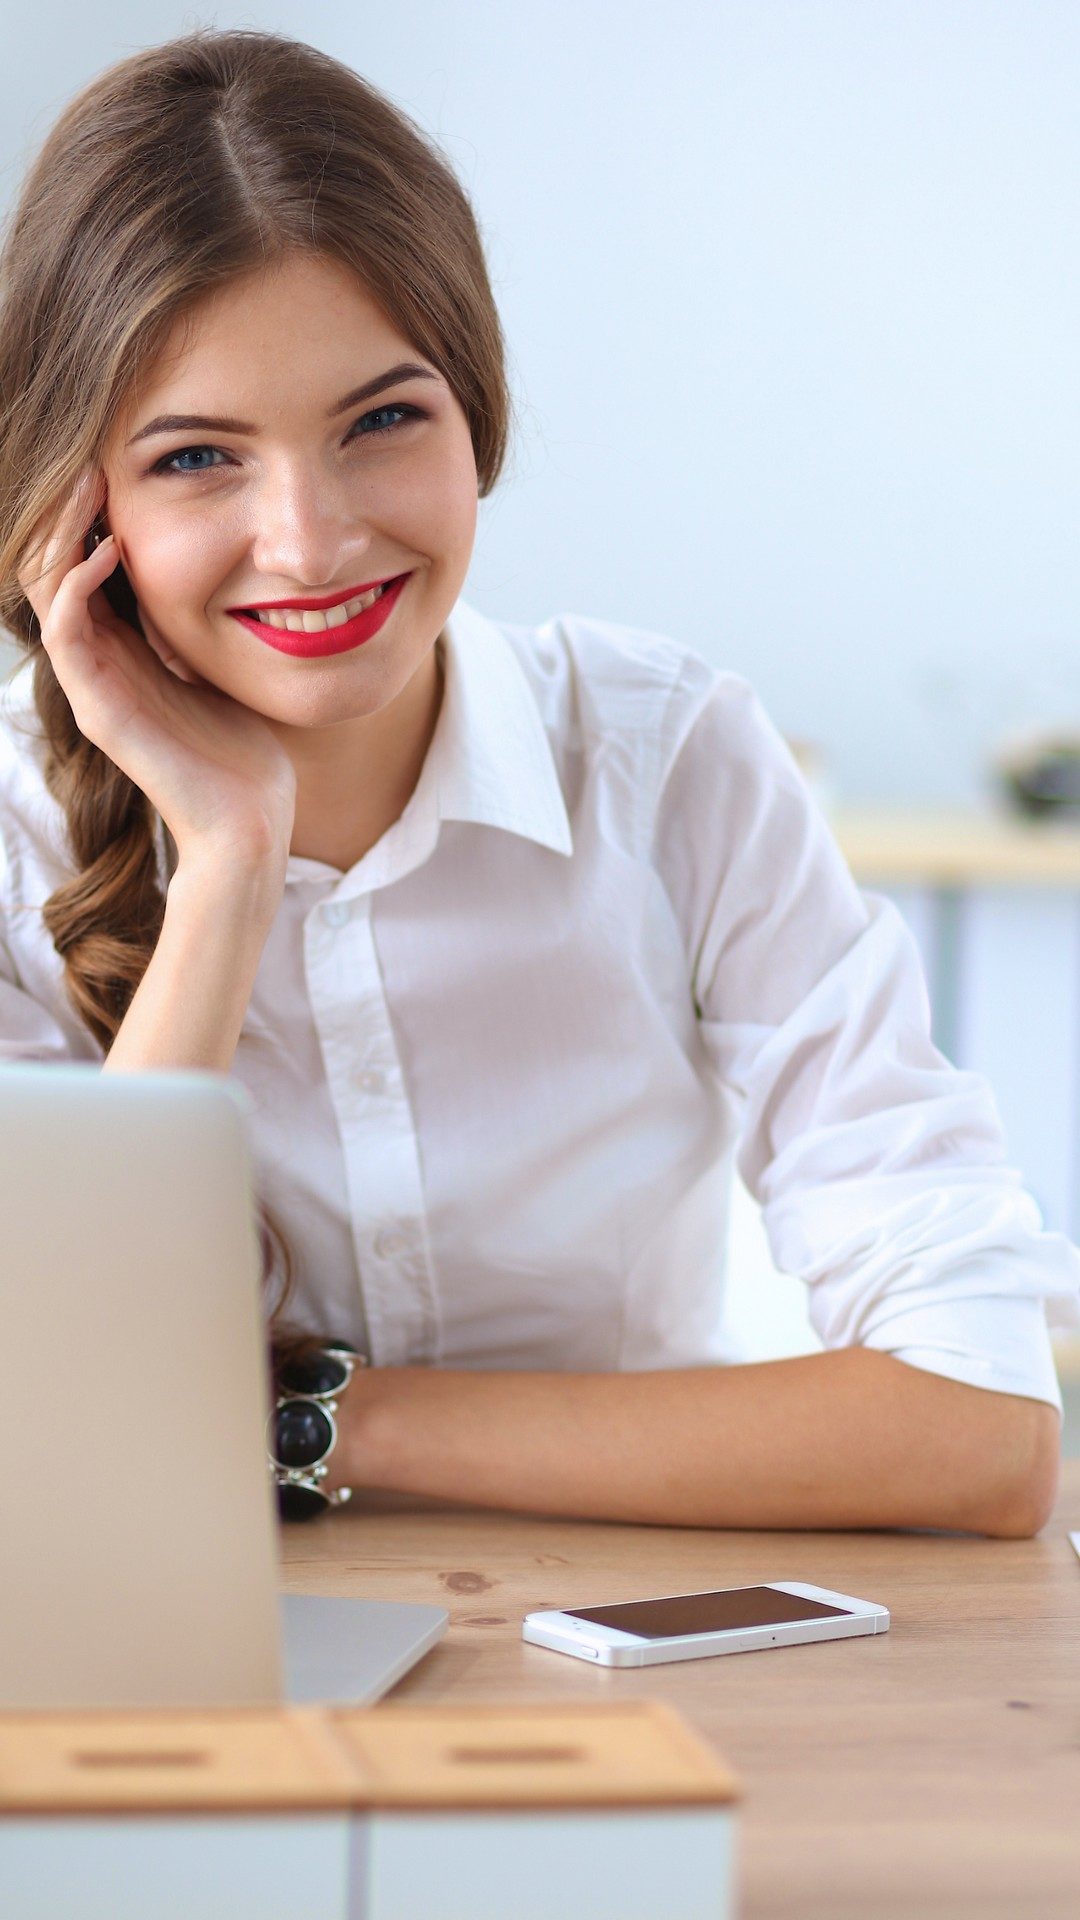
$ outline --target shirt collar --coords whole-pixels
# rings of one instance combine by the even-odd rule
[[[372,890],[415,869],[433,851],[442,819],[467,821],[511,831],[564,855],[573,854],[571,827],[552,751],[535,693],[511,641],[498,625],[459,598],[441,633],[445,681],[436,727],[415,789],[401,816],[358,864],[339,878],[342,893]],[[320,862],[290,855],[286,881],[326,877],[335,870]]]

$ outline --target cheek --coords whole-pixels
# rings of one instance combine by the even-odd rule
[[[223,524],[215,525],[211,516],[196,525],[186,516],[168,510],[135,516],[118,536],[122,560],[137,598],[144,602],[150,612],[166,605],[175,611],[202,606],[231,567],[236,539]]]
[[[419,548],[440,545],[450,549],[470,540],[475,530],[477,511],[477,476],[471,442],[466,431],[447,444],[432,448],[430,457],[418,463],[401,494],[402,533],[406,531],[406,521],[415,527],[415,545]]]

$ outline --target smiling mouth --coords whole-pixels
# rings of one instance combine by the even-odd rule
[[[284,608],[232,609],[231,617],[266,644],[283,653],[310,658],[346,652],[372,638],[386,624],[411,575],[406,573],[326,610]]]
[[[339,627],[374,605],[394,582],[390,580],[369,591],[324,609],[278,608],[245,608],[237,610],[275,629],[296,632],[323,632]]]

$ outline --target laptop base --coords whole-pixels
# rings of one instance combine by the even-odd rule
[[[430,1650],[445,1633],[449,1618],[447,1611],[436,1606],[301,1594],[280,1595],[281,1607],[285,1700],[292,1704],[319,1703],[367,1705],[381,1697]]]

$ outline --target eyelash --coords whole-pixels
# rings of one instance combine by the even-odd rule
[[[185,455],[203,451],[222,452],[222,449],[205,444],[192,444],[163,457],[152,465],[150,472],[164,476],[189,477],[218,470],[218,463],[200,468],[181,469],[171,464]],[[355,434],[350,432],[349,439],[365,439],[392,434],[411,419],[423,419],[428,417],[421,409],[397,403],[388,403],[361,416],[353,423],[354,428],[363,421],[384,413],[399,413],[405,418],[393,425],[374,429],[371,434]]]

